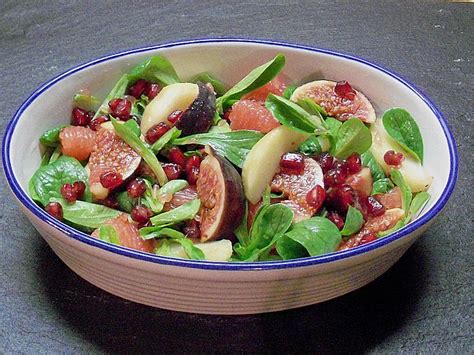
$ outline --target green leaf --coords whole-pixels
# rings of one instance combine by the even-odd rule
[[[202,72],[204,73],[197,74],[192,80],[193,83],[201,82],[205,84],[205,83],[209,83],[212,85],[217,96],[222,96],[225,92],[225,87],[223,83],[218,79],[209,73],[207,72]]]
[[[86,189],[84,195],[84,200],[91,201],[91,196],[88,184],[88,176],[83,166],[74,158],[65,156],[61,156],[55,161],[38,169],[32,177],[30,181],[31,190],[30,195],[38,201],[44,206],[48,204],[52,198],[61,198],[62,196],[60,190],[62,186],[67,183],[71,184],[77,181],[83,181],[86,185]]]
[[[286,87],[282,95],[285,98],[289,100],[291,97],[293,93],[297,88],[298,87],[294,85],[290,85]]]
[[[386,193],[391,190],[394,186],[390,179],[388,178],[384,178],[374,182],[372,190],[371,195],[379,194],[383,194]]]
[[[151,182],[146,179],[143,179],[144,182],[146,186],[146,190],[142,197],[141,202],[145,204],[151,209],[154,214],[160,213],[164,207],[164,203],[163,203],[156,197],[157,193],[155,193],[157,185],[153,186]],[[166,183],[165,185],[162,186],[166,186]]]
[[[369,150],[362,154],[361,153],[361,158],[362,164],[370,169],[372,176],[374,181],[375,181],[387,178],[382,168],[377,162],[372,154]]]
[[[160,185],[164,185],[168,180],[166,175],[160,163],[155,155],[150,148],[148,148],[140,138],[136,136],[134,131],[124,124],[120,124],[116,119],[112,118],[111,117],[111,121],[117,135],[129,145],[135,152],[141,156],[150,167],[156,176]]]
[[[187,239],[184,234],[174,229],[165,227],[154,233],[154,238],[162,238],[166,237],[171,238],[173,242],[179,243],[188,257],[188,258],[196,260],[204,260],[205,256],[202,250],[196,247],[191,240]],[[169,254],[170,249],[167,249],[168,253],[167,256],[175,256],[180,257],[174,253],[174,255]],[[141,237],[144,239],[151,239],[150,236],[152,234],[149,234],[145,237]],[[159,246],[155,251],[155,253],[160,251]],[[141,231],[140,229],[140,234],[142,234]]]
[[[117,201],[119,205],[119,208],[123,211],[130,213],[133,208],[137,203],[137,199],[136,198],[132,198],[129,196],[127,191],[124,191],[117,194]]]
[[[238,130],[238,131],[215,133],[205,133],[192,135],[174,140],[172,144],[179,145],[187,145],[191,144],[208,145],[212,147],[218,154],[225,157],[235,165],[241,168],[247,155],[251,149],[263,136],[263,134],[259,132],[247,130]]]
[[[326,125],[328,129],[326,135],[328,137],[331,149],[331,151],[333,150],[336,144],[337,138],[337,134],[339,129],[342,125],[342,122],[341,122],[336,119],[332,117],[328,117],[325,121],[325,125]]]
[[[311,135],[308,139],[301,144],[298,149],[301,152],[306,155],[317,155],[321,153],[322,152],[322,148],[319,142],[318,137]]]
[[[175,127],[173,127],[168,131],[155,142],[150,148],[154,154],[158,154],[167,144],[173,141],[179,137],[181,133],[182,132]]]
[[[189,185],[187,181],[185,180],[179,179],[175,179],[177,180],[172,180],[167,183],[161,187],[158,191],[157,196],[157,200],[164,204],[165,203],[171,201],[172,198],[175,193],[182,190],[188,186]]]
[[[151,223],[155,226],[158,226],[171,223],[174,224],[187,220],[193,219],[198,212],[200,207],[200,199],[195,199],[167,212],[162,213],[155,216],[150,219]]]
[[[198,248],[193,245],[192,241],[186,238],[177,238],[173,239],[161,239],[154,251],[157,255],[165,256],[182,258],[183,256],[180,249],[176,244],[179,244],[186,254],[190,259],[199,260],[204,260],[205,256],[203,252]]]
[[[405,219],[405,223],[406,223],[410,222],[413,218],[426,204],[429,200],[430,198],[430,194],[424,191],[417,193],[414,197],[412,201],[407,215]]]
[[[343,123],[341,127],[338,129],[336,143],[334,151],[335,156],[340,159],[344,159],[353,153],[361,154],[366,152],[370,147],[372,143],[372,136],[370,130],[357,118],[351,118]]]
[[[56,147],[60,143],[59,139],[59,135],[63,128],[67,127],[67,125],[61,125],[59,126],[48,130],[42,134],[39,140],[41,144],[46,147],[52,147],[52,148]]]
[[[133,68],[127,76],[128,80],[132,83],[140,79],[142,79],[153,82],[158,83],[162,86],[165,86],[181,82],[173,66],[165,57],[161,56],[155,56],[146,60],[142,63]]]
[[[61,156],[62,155],[61,151],[61,147],[59,144],[54,150],[50,156],[48,164],[51,164],[58,160]]]
[[[119,237],[117,232],[113,226],[111,225],[106,224],[99,227],[99,239],[113,244],[120,245],[121,245]]]
[[[357,209],[351,206],[349,206],[345,221],[344,226],[340,233],[344,236],[349,236],[354,234],[359,231],[364,223],[364,219],[362,213]]]
[[[244,216],[240,224],[234,231],[234,233],[238,240],[240,245],[244,247],[248,244],[249,240],[249,235],[247,225],[248,227],[247,221],[248,223],[248,203],[249,202],[245,201],[245,211]]]
[[[278,254],[283,258],[281,259],[288,260],[295,259],[304,257],[309,256],[308,252],[304,246],[298,242],[295,241],[289,237],[285,233],[276,243],[276,250]]]
[[[274,59],[256,68],[223,95],[216,100],[216,107],[218,112],[222,114],[224,111],[243,96],[248,93],[263,86],[275,78],[285,65],[285,56],[279,53]]]
[[[315,103],[312,99],[306,97],[302,99],[298,100],[297,104],[310,114],[315,116],[322,122],[324,122],[323,115],[327,117],[327,114],[325,110],[319,105]]]
[[[411,189],[407,183],[405,181],[402,174],[401,174],[399,170],[395,169],[392,169],[390,174],[392,182],[400,188],[402,195],[402,206],[405,213],[406,214],[408,213],[412,198],[412,193]]]
[[[97,98],[89,94],[79,93],[78,93],[73,98],[75,106],[87,111],[95,111],[100,102]]]
[[[141,133],[140,127],[136,121],[132,119],[128,119],[123,125],[129,129],[136,137],[140,137]]]
[[[297,104],[284,98],[273,94],[269,94],[265,102],[265,106],[280,123],[285,126],[294,130],[307,133],[314,133],[317,128],[321,128],[321,124],[316,117],[310,114]]]
[[[393,108],[386,111],[383,115],[382,120],[384,127],[388,134],[404,148],[408,153],[421,162],[423,162],[423,140],[418,125],[411,115],[405,110],[401,108]]]
[[[127,75],[128,74],[124,74],[118,81],[113,88],[109,93],[100,106],[96,112],[93,118],[94,119],[102,115],[109,113],[109,109],[108,105],[109,101],[115,98],[121,98],[125,95],[129,81]]]
[[[62,199],[54,199],[52,200],[61,203],[63,210],[63,219],[77,226],[84,227],[90,229],[96,229],[102,226],[106,222],[122,214],[123,212],[101,205],[78,200],[75,203],[71,204]]]

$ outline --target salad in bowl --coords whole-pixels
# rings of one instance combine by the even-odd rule
[[[70,124],[57,126],[44,132],[40,138],[43,154],[41,165],[31,178],[28,187],[30,197],[54,217],[103,241],[158,255],[199,260],[246,262],[285,260],[321,255],[357,247],[385,237],[413,220],[430,198],[428,190],[433,178],[423,165],[424,146],[417,119],[401,106],[377,113],[368,98],[348,81],[314,80],[298,85],[282,73],[286,56],[278,54],[229,87],[207,71],[183,81],[165,55],[152,56],[122,75],[105,98],[99,100],[94,93],[83,90],[74,95]]]

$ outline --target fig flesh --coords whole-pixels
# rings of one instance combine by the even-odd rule
[[[182,135],[188,135],[207,132],[211,127],[216,110],[216,99],[214,91],[208,86],[198,82],[199,93],[197,97],[189,107],[178,120],[175,125],[179,129],[182,131]]]
[[[207,146],[208,156],[201,162],[199,177],[197,181],[197,189],[198,195],[201,201],[200,220],[201,242],[231,237],[233,232],[240,224],[244,215],[244,197],[241,177],[235,168],[224,158],[216,154]]]

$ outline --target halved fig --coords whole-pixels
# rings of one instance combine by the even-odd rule
[[[368,123],[375,122],[376,117],[374,109],[372,105],[366,97],[360,92],[350,87],[354,94],[352,98],[341,97],[337,94],[335,89],[337,83],[333,81],[323,80],[312,81],[297,88],[293,93],[291,97],[292,101],[296,102],[301,99],[305,98],[309,98],[319,105],[324,108],[328,115],[336,118],[341,121],[345,121],[352,117],[357,117],[362,121]]]
[[[176,83],[164,87],[154,99],[146,106],[141,122],[141,130],[144,135],[153,126],[161,122],[170,123],[167,118],[173,112],[178,110],[183,111],[187,110],[197,98],[199,94],[199,88],[197,84],[191,83]]]
[[[214,91],[208,86],[198,82],[199,92],[197,97],[194,101],[178,120],[175,125],[179,129],[181,130],[183,135],[187,135],[199,133],[207,132],[211,126],[216,109],[216,99]]]
[[[378,163],[384,170],[387,175],[393,167],[386,164],[384,157],[385,153],[390,150],[404,153],[404,159],[401,163],[398,169],[413,192],[425,191],[430,185],[432,181],[432,176],[429,175],[421,164],[409,154],[393,139],[389,136],[384,127],[381,119],[379,119],[371,126],[372,140],[372,147],[369,149]]]
[[[239,174],[236,170],[228,161],[216,154],[207,146],[208,156],[201,162],[199,177],[197,181],[197,189],[198,195],[201,201],[200,220],[201,242],[229,237],[242,221],[244,213],[244,197],[241,178]]]

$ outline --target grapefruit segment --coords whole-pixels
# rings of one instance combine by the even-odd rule
[[[309,98],[319,105],[324,108],[328,115],[336,118],[341,121],[345,121],[353,117],[357,117],[362,121],[366,123],[373,123],[376,119],[374,108],[367,98],[360,92],[355,90],[356,95],[353,99],[343,98],[337,95],[335,91],[336,81],[319,80],[307,83],[297,88],[293,93],[290,99],[295,102],[304,98]]]
[[[73,157],[80,161],[82,161],[88,158],[93,150],[96,136],[96,132],[88,128],[79,126],[69,126],[62,129],[59,135],[59,138],[61,146],[61,150],[62,154],[68,156]]]
[[[229,115],[230,124],[231,130],[252,130],[259,131],[263,133],[267,133],[281,124],[273,116],[263,104],[264,103],[251,100],[240,100],[233,105]]]
[[[384,194],[378,194],[373,196],[385,207],[385,209],[403,208],[402,207],[402,198],[401,189],[397,186]]]
[[[264,102],[270,93],[280,96],[282,95],[287,86],[284,79],[282,75],[280,74],[269,82],[263,86],[247,94],[242,97],[243,100],[252,100],[257,101]]]

